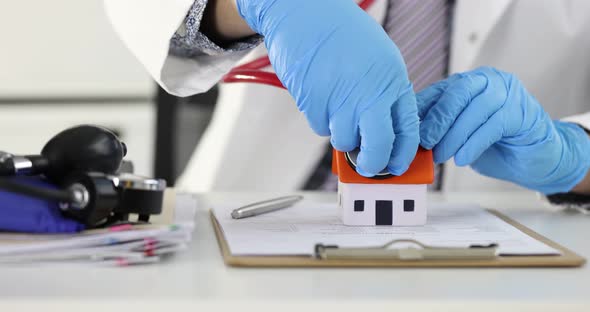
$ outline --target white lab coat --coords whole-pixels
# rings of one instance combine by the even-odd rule
[[[493,66],[516,74],[528,89],[554,118],[576,115],[571,119],[590,129],[590,115],[583,113],[590,110],[590,1],[584,0],[557,1],[551,0],[458,0],[454,11],[449,72],[462,72],[484,65]],[[211,124],[179,182],[181,188],[192,191],[227,190],[287,191],[299,188],[305,181],[324,153],[327,140],[313,134],[286,91],[271,87],[251,84],[226,84],[221,86],[220,98]],[[171,93],[184,96],[208,90],[225,73],[238,62],[248,60],[265,52],[263,46],[246,56],[246,52],[212,56],[203,56],[191,59],[179,59],[168,54],[169,39],[182,22],[193,0],[105,0],[106,10],[118,34],[156,80]],[[444,190],[484,190],[516,188],[510,184],[480,176],[468,168],[457,168],[451,161],[446,164],[443,186]],[[378,0],[370,12],[381,23],[384,17],[385,0]]]

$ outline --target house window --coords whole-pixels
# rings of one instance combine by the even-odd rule
[[[413,212],[415,209],[415,204],[414,200],[404,200],[403,203],[403,211],[406,212]]]
[[[393,225],[393,208],[392,201],[388,200],[377,200],[375,208],[375,225]]]
[[[364,200],[355,200],[354,203],[354,211],[356,212],[360,212],[364,211]]]

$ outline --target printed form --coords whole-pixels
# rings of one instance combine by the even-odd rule
[[[220,225],[232,255],[238,256],[253,255],[312,255],[315,244],[319,243],[344,247],[377,247],[395,239],[413,239],[427,245],[442,247],[464,247],[494,243],[499,245],[498,254],[503,255],[560,255],[559,251],[531,237],[484,209],[476,205],[438,204],[430,204],[428,208],[428,221],[425,226],[407,227],[377,226],[346,226],[342,224],[336,204],[320,204],[303,201],[291,207],[262,215],[236,220],[231,218],[230,212],[238,206],[228,205],[213,207],[213,212]]]

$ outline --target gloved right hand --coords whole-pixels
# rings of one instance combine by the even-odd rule
[[[453,157],[458,166],[470,165],[474,170],[486,176],[512,182],[524,187],[547,194],[568,192],[584,179],[590,167],[590,141],[587,134],[580,126],[565,122],[553,121],[537,100],[528,92],[520,81],[513,75],[490,67],[483,67],[472,71],[453,75],[421,91],[418,95],[418,105],[423,120],[421,124],[421,135],[423,148],[434,149],[434,162],[441,163]]]
[[[264,36],[270,59],[278,77],[294,98],[300,111],[304,113],[311,127],[317,134],[325,136],[331,135],[331,143],[338,151],[351,151],[360,145],[361,151],[357,159],[357,172],[364,176],[372,176],[387,168],[392,174],[399,175],[405,172],[415,156],[419,142],[419,121],[414,94],[403,59],[398,49],[379,24],[350,0],[236,0],[239,13],[254,31]]]

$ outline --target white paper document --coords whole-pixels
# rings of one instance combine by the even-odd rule
[[[312,255],[315,244],[319,243],[344,247],[377,247],[395,239],[413,239],[427,245],[442,247],[464,247],[494,243],[499,244],[498,255],[560,255],[559,251],[531,237],[484,209],[476,205],[429,204],[428,219],[426,226],[408,227],[374,226],[346,226],[342,224],[336,204],[320,204],[303,201],[289,208],[253,217],[235,220],[231,218],[230,213],[237,206],[227,205],[214,207],[213,212],[221,227],[232,255]]]
[[[7,264],[19,264],[46,263],[59,264],[63,263],[76,264],[126,266],[132,264],[141,264],[158,262],[164,256],[186,249],[192,238],[197,201],[193,196],[186,194],[175,194],[171,191],[170,195],[176,200],[170,202],[161,215],[153,216],[150,225],[134,225],[128,224],[70,234],[32,234],[0,233],[0,265]]]

